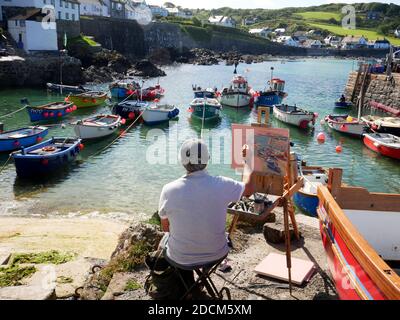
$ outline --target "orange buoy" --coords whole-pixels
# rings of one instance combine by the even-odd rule
[[[341,145],[337,145],[339,146],[336,146],[335,151],[336,149],[336,153],[338,153],[338,154],[342,152],[343,150],[343,149]]]
[[[317,141],[323,143],[325,142],[326,138],[325,133],[321,132],[317,135]]]

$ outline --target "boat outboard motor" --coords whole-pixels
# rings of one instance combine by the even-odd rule
[[[27,98],[24,98],[20,100],[20,103],[25,106],[29,105],[29,102]]]

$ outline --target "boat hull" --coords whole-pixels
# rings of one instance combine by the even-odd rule
[[[263,92],[265,93],[261,93],[261,95],[256,98],[255,105],[257,107],[269,107],[270,109],[270,113],[274,112],[273,111],[273,106],[281,104],[285,96],[276,92]]]
[[[129,96],[128,91],[128,89],[120,87],[113,87],[115,88],[111,88],[110,90],[112,98],[119,99],[124,99],[128,97]]]
[[[27,109],[31,122],[48,121],[55,121],[60,120],[64,118],[69,115],[72,111],[73,104],[71,103],[67,103],[62,105],[62,107],[55,109],[56,108],[38,107],[32,107],[28,106]]]
[[[143,111],[142,117],[145,124],[150,125],[156,125],[158,124],[167,122],[172,119],[178,116],[179,112],[180,111],[176,108],[175,108],[169,111],[156,109],[155,110],[149,109],[148,108]]]
[[[303,212],[313,217],[317,217],[317,209],[319,201],[318,196],[305,193],[300,190],[300,191],[294,194],[293,199],[296,206],[300,208]]]
[[[115,105],[113,109],[113,113],[118,115],[125,119],[133,120],[141,114],[142,110],[148,106],[148,102],[136,101],[132,101],[128,100],[128,101],[121,103]]]
[[[348,109],[352,107],[352,103],[346,102],[341,102],[337,101],[336,103],[335,101],[335,108],[342,109]]]
[[[47,87],[48,91],[61,94],[67,94],[65,95],[72,94],[78,94],[83,93],[89,91],[89,90],[82,87],[74,86],[61,85],[59,84],[47,83]]]
[[[92,126],[78,123],[74,125],[74,130],[77,136],[80,138],[84,140],[93,139],[97,139],[109,136],[113,134],[117,131],[121,124],[120,122],[121,118],[119,117],[117,118],[115,122],[109,125],[99,126]]]
[[[363,140],[364,143],[366,147],[375,152],[394,159],[400,160],[400,148],[396,148],[387,146],[380,144],[377,140],[373,139],[371,135],[365,134]]]
[[[98,106],[102,105],[106,100],[107,99],[107,95],[102,95],[104,96],[94,98],[90,98],[74,96],[69,96],[69,101],[70,101],[79,108],[97,107]]]
[[[315,120],[315,116],[314,114],[310,114],[296,113],[285,112],[281,110],[276,106],[274,106],[273,111],[274,117],[279,120],[285,123],[296,126],[300,128],[304,129],[308,128],[310,123],[314,124]]]
[[[28,147],[33,145],[41,141],[48,133],[48,129],[39,127],[40,128],[34,129],[36,128],[26,128],[27,132],[31,131],[29,136],[17,138],[1,139],[0,137],[0,152],[6,152],[16,150],[21,148],[22,147]]]
[[[347,116],[343,116],[343,119],[338,121],[329,117],[324,118],[326,122],[331,129],[348,135],[356,136],[360,137],[365,133],[366,129],[366,124],[363,122],[346,122],[346,120]]]
[[[249,107],[251,102],[251,97],[249,94],[243,93],[237,93],[225,94],[223,93],[220,99],[220,103],[225,106],[236,108],[242,108]]]
[[[64,167],[66,167],[74,161],[80,152],[80,147],[81,139],[73,139],[74,141],[68,148],[60,152],[48,155],[38,156],[34,156],[26,154],[22,154],[22,152],[12,154],[18,177],[26,179],[29,178],[42,178],[53,174],[59,171]],[[31,148],[42,148],[51,144],[56,138],[52,139],[26,149],[25,151],[29,153]]]

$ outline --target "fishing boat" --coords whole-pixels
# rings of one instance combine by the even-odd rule
[[[222,107],[218,100],[217,99],[207,98],[196,98],[191,102],[190,107],[191,116],[195,118],[204,120],[206,121],[213,120],[220,117],[220,112],[222,108]]]
[[[154,104],[144,108],[142,115],[143,120],[145,124],[150,125],[154,125],[162,123],[167,122],[172,119],[176,118],[179,114],[179,109],[172,105],[158,105]]]
[[[0,134],[0,152],[4,152],[9,151],[20,149],[22,147],[28,147],[33,145],[42,141],[44,137],[48,134],[48,127],[33,126],[35,127],[30,127],[14,130],[2,132]]]
[[[237,108],[241,108],[250,106],[252,97],[249,91],[250,90],[248,84],[247,80],[242,76],[236,75],[231,82],[230,87],[226,88],[225,87],[221,93],[220,102],[223,106],[225,106]]]
[[[298,192],[294,194],[293,198],[295,205],[308,215],[315,217],[317,217],[317,209],[319,201],[318,199],[317,192],[318,186],[325,185],[327,184],[327,177],[326,170],[321,167],[312,167],[299,165],[299,170],[300,176],[303,177],[303,186]]]
[[[330,272],[340,299],[345,300],[400,300],[400,278],[396,271],[400,261],[400,252],[399,248],[400,236],[398,228],[400,224],[400,194],[369,193],[365,188],[341,186],[335,187],[333,183],[329,190],[327,186],[318,186],[319,205],[317,211],[319,217],[322,240],[327,257]]]
[[[325,121],[331,129],[343,133],[350,135],[357,136],[362,136],[365,132],[368,127],[364,121],[352,117],[348,115],[329,115],[325,117]]]
[[[78,108],[71,102],[55,102],[47,104],[40,106],[30,106],[27,99],[21,99],[21,103],[25,105],[29,115],[31,122],[44,121],[52,121],[59,120],[67,116]]]
[[[297,126],[303,129],[307,129],[310,123],[314,126],[317,116],[315,113],[301,109],[296,106],[292,106],[284,104],[279,105],[274,105],[273,109],[273,113],[276,118],[281,121],[289,124]]]
[[[142,111],[149,106],[149,103],[147,102],[136,100],[128,100],[121,102],[114,105],[113,110],[113,114],[114,114],[118,115],[125,119],[133,120],[140,115],[141,115]]]
[[[46,86],[48,91],[61,94],[78,94],[90,91],[89,89],[85,88],[82,86],[71,86],[59,84],[49,83],[47,83]]]
[[[388,157],[400,160],[400,138],[396,136],[391,134],[379,133],[371,133],[367,134],[364,134],[364,139],[363,139],[365,146],[374,151]]]
[[[372,131],[381,133],[385,133],[392,134],[398,136],[400,136],[400,118],[396,117],[384,117],[368,115],[361,118],[369,127]]]
[[[284,91],[285,85],[285,81],[277,78],[272,78],[269,82],[269,87],[263,91],[255,92],[255,107],[269,107],[271,114],[273,111],[273,106],[282,104],[283,99],[289,95]]]
[[[135,94],[136,98],[138,98],[143,101],[154,101],[158,99],[161,99],[164,95],[165,91],[158,83],[156,86],[152,86],[144,89],[142,90],[138,89]]]
[[[121,117],[117,115],[107,115],[102,114],[82,120],[80,120],[73,124],[74,130],[78,137],[85,140],[88,139],[95,139],[105,137],[111,135],[116,132],[121,125]]]
[[[119,80],[114,82],[110,84],[109,88],[111,93],[112,98],[119,99],[125,99],[133,95],[136,91],[140,89],[140,85],[134,79],[130,78],[124,78],[126,79]]]
[[[106,92],[96,91],[90,91],[85,93],[77,94],[73,94],[69,95],[66,99],[67,102],[71,102],[79,108],[94,107],[100,106],[101,105],[106,101],[108,97]]]
[[[33,146],[26,148],[24,148],[11,154],[15,164],[17,175],[22,178],[44,177],[52,174],[60,170],[65,166],[71,163],[77,156],[83,147],[79,138],[54,138],[53,138]]]
[[[215,88],[215,90],[211,88],[203,89],[200,87],[193,86],[194,98],[204,98],[213,99],[217,99],[217,91]]]

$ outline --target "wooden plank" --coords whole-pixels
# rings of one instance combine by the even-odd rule
[[[335,229],[339,234],[347,247],[354,256],[363,269],[388,299],[400,299],[400,278],[385,262],[361,235],[356,228],[351,222],[325,186],[320,186],[318,189],[318,195],[321,204],[325,209]],[[348,188],[343,188],[349,196],[353,196]],[[350,209],[346,207],[345,209]]]
[[[339,168],[330,168],[328,172],[328,188],[331,193],[334,197],[339,193],[339,190],[342,184],[342,178],[343,170]]]

